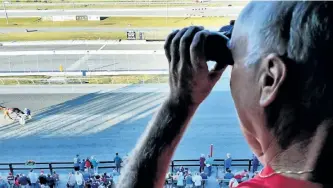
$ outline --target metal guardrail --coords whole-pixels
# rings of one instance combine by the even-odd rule
[[[15,170],[29,170],[33,168],[33,169],[44,170],[50,170],[51,175],[55,169],[74,169],[73,162],[37,162],[33,167],[29,167],[25,166],[25,163],[0,163],[0,171],[9,171],[13,174]],[[199,159],[192,159],[188,160],[172,160],[170,164],[170,170],[175,173],[176,168],[181,166],[186,167],[199,167]],[[252,165],[253,167],[251,159],[233,159],[232,161],[233,163],[237,162],[237,164],[232,164],[232,166],[237,167],[246,167],[250,172]],[[111,169],[116,167],[114,161],[100,161],[100,163],[99,168],[104,169]],[[224,167],[224,159],[214,159],[213,165],[211,166],[220,167]],[[7,167],[2,167],[5,166]]]

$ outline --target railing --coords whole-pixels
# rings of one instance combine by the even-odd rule
[[[73,164],[73,162],[37,162],[33,167],[29,167],[25,166],[25,163],[0,163],[0,171],[9,171],[13,174],[15,170],[29,170],[33,168],[33,169],[42,170],[50,170],[51,175],[52,174],[54,170],[61,169],[65,169],[71,170],[69,169],[74,169]],[[177,167],[199,167],[199,160],[197,159],[193,159],[191,160],[172,160],[170,164],[170,169],[173,173]],[[250,172],[252,165],[252,160],[250,159],[233,159],[232,162],[232,166],[235,167],[246,167]],[[99,166],[99,168],[104,169],[109,169],[116,168],[115,163],[114,161],[100,161]],[[213,166],[217,168],[220,167],[224,167],[224,159],[214,159]],[[5,166],[7,167],[2,167]]]

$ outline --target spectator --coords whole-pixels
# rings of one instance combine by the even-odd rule
[[[227,159],[225,161],[225,171],[226,171],[231,168],[232,162],[231,154],[229,153],[227,153]]]
[[[82,159],[82,162],[80,164],[80,170],[82,173],[85,169],[85,163],[86,163],[85,159]]]
[[[14,180],[15,181],[14,186],[16,188],[18,188],[20,186],[19,181],[20,176],[17,174]]]
[[[39,184],[42,185],[44,185],[44,187],[47,183],[47,178],[44,174],[44,171],[41,171],[41,173],[38,179],[39,180]]]
[[[256,155],[254,154],[253,153],[252,160],[252,164],[253,166],[252,171],[253,173],[258,170],[259,162],[259,161]]]
[[[179,188],[183,188],[184,186],[184,177],[182,172],[180,172],[177,180],[177,187]]]
[[[189,172],[185,179],[186,183],[186,187],[184,188],[192,188],[193,186],[192,176],[190,172]]]
[[[121,156],[120,158],[117,152],[116,155],[114,159],[116,166],[116,171],[120,173],[120,170],[122,161]]]
[[[98,187],[103,185],[103,182],[101,180],[101,176],[100,175],[96,175],[95,178],[95,183],[96,183],[95,187],[91,186],[93,187],[91,188],[100,188]]]
[[[180,166],[179,171],[184,173],[185,170],[183,166]]]
[[[9,183],[5,181],[2,177],[1,175],[0,177],[0,188],[10,188],[10,187]]]
[[[98,181],[94,180],[93,181],[91,185],[91,188],[100,188],[98,187],[102,184]]]
[[[15,182],[15,178],[11,172],[10,171],[7,177],[8,184],[12,187],[13,187]]]
[[[79,163],[80,163],[79,153],[78,155],[77,153],[76,158],[75,156],[73,162],[74,160],[74,164]]]
[[[229,188],[233,188],[237,187],[239,183],[238,182],[235,178],[231,178],[229,182]]]
[[[79,188],[83,188],[84,184],[84,181],[82,173],[81,174],[78,170],[75,174],[76,186]]]
[[[98,174],[98,160],[95,160],[97,159],[93,156],[91,157],[91,161],[93,168],[94,174]]]
[[[249,180],[249,174],[246,174],[241,180],[241,182],[245,182],[245,181]]]
[[[200,176],[201,176],[203,180],[207,180],[208,178],[207,174],[205,172],[201,172]]]
[[[193,176],[192,180],[194,183],[195,188],[201,188],[202,180],[202,178],[199,173],[195,173],[197,174]]]
[[[230,172],[232,171],[229,169],[228,169],[226,174],[224,175],[224,179],[229,179],[234,178],[234,174]]]
[[[74,165],[74,169],[75,171],[79,171],[80,169],[80,163],[75,163]]]
[[[199,172],[200,172],[204,171],[205,161],[205,155],[203,154],[201,154],[200,161],[200,165]]]
[[[110,176],[107,175],[107,173],[104,173],[102,177],[102,181],[106,186],[109,182]]]
[[[30,180],[31,184],[31,188],[37,188],[37,182],[38,178],[36,173],[35,173],[33,169],[31,169],[28,175],[28,177]]]
[[[50,188],[54,188],[55,184],[55,180],[53,178],[50,174],[48,174],[47,179],[47,184]]]
[[[89,159],[89,157],[88,157],[85,162],[85,168],[89,169],[88,170],[89,173],[91,168],[91,163]]]
[[[67,185],[68,188],[74,188],[76,184],[76,180],[75,177],[74,172],[70,173],[69,174]]]
[[[85,169],[83,175],[83,177],[84,181],[88,181],[91,177],[89,171],[88,173],[88,169]]]
[[[25,174],[23,174],[19,179],[19,183],[21,186],[21,188],[28,188],[31,186],[29,186],[31,183],[28,177],[27,178]]]
[[[213,162],[213,159],[209,154],[208,157],[205,161],[205,162],[207,169],[208,173],[207,174],[210,178],[211,174]]]
[[[59,187],[58,186],[60,180],[59,177],[59,173],[58,175],[54,170],[53,174],[53,178],[55,181],[55,187]]]

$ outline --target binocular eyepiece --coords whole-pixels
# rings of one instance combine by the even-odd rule
[[[231,52],[228,46],[229,38],[231,36],[230,32],[211,32],[209,36],[207,38],[205,42],[205,51],[206,59],[209,61],[214,61],[216,62],[218,67],[216,68],[222,68],[228,65],[233,65],[234,63]]]

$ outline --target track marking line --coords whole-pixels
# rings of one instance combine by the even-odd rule
[[[74,62],[69,68],[65,69],[69,71],[78,70],[80,66],[88,61],[91,56],[92,55],[88,53],[88,54],[85,55],[75,62]],[[108,44],[105,44],[101,47],[96,51],[100,51]],[[88,67],[89,69],[89,64]]]

